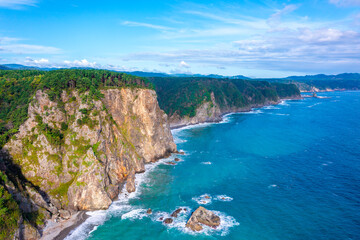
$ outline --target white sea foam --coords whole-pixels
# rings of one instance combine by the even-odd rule
[[[217,195],[214,199],[214,200],[228,202],[233,200],[233,198],[226,195]]]
[[[241,112],[241,114],[260,114],[264,112],[259,109],[255,109],[247,112]]]
[[[285,101],[287,100],[283,100],[277,105],[285,106],[289,106],[289,104]]]
[[[137,219],[141,219],[148,216],[147,211],[146,209],[137,209],[133,210],[122,215],[121,218],[122,220],[126,219],[133,220]]]
[[[204,194],[198,197],[193,197],[192,200],[196,202],[200,205],[207,205],[212,203],[212,196],[211,198],[210,194]]]
[[[274,115],[283,116],[289,116],[290,114],[276,113],[274,113]]]
[[[211,165],[213,163],[211,162],[207,161],[209,162],[201,162],[201,164],[206,165]]]
[[[98,226],[103,224],[108,218],[107,211],[105,210],[99,210],[101,211],[86,212],[89,216],[84,223],[83,222],[80,226],[70,233],[71,234],[64,239],[66,240],[83,240],[87,238],[91,232],[93,232]]]
[[[215,229],[202,224],[204,230],[198,231],[200,232],[195,232],[188,228],[186,228],[186,224],[191,215],[192,209],[189,207],[181,207],[177,207],[174,211],[179,208],[186,208],[188,211],[181,211],[176,218],[172,218],[173,220],[172,224],[167,224],[163,223],[166,218],[169,218],[172,212],[169,213],[165,212],[158,212],[154,214],[153,221],[161,222],[165,226],[168,228],[174,228],[178,230],[187,234],[194,235],[219,235],[224,236],[228,234],[230,228],[239,225],[235,218],[229,216],[222,212],[210,210],[220,217],[220,225]]]
[[[320,102],[314,104],[306,107],[311,108],[320,104],[322,103]]]
[[[272,105],[270,105],[268,106],[263,107],[263,109],[269,110],[270,109],[281,109]]]
[[[275,184],[271,184],[273,185],[269,185],[268,188],[274,188],[279,187]]]

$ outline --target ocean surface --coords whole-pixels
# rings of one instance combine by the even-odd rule
[[[147,165],[147,173],[137,175],[138,190],[128,196],[122,194],[119,201],[114,202],[109,210],[92,212],[90,218],[72,233],[67,239],[113,240],[118,239],[237,239],[241,240],[308,239],[360,239],[360,92],[334,92],[318,94],[329,98],[311,98],[285,101],[278,105],[255,109],[251,112],[227,115],[221,124],[205,124],[174,130],[173,134],[179,150],[183,150],[186,154],[172,157],[151,165]],[[186,221],[194,210],[201,205],[221,216],[221,226],[216,230],[208,228],[199,233],[193,233],[185,228]],[[168,216],[179,207],[184,207],[189,210],[180,214],[173,224],[166,225],[157,219]],[[165,163],[179,157],[182,161],[173,166]],[[153,214],[146,215],[147,208],[152,208]],[[207,199],[205,195],[212,197]]]

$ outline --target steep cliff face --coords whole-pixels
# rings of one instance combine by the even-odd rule
[[[221,121],[221,116],[222,112],[215,100],[214,93],[211,93],[211,101],[205,101],[196,109],[196,113],[194,117],[185,116],[181,117],[176,113],[172,115],[169,119],[170,125],[172,127],[178,127],[200,123],[209,122],[214,122]]]
[[[106,209],[118,195],[125,183],[127,191],[131,192],[135,190],[134,173],[145,171],[144,164],[154,161],[176,151],[176,147],[171,134],[166,114],[159,108],[155,91],[147,89],[134,89],[125,88],[101,90],[105,98],[98,100],[90,99],[87,93],[80,94],[76,91],[62,92],[61,101],[55,102],[51,101],[46,93],[39,90],[30,105],[28,111],[28,118],[19,131],[4,147],[2,151],[2,157],[6,159],[7,167],[18,166],[23,177],[24,189],[9,183],[7,188],[23,206],[19,206],[23,211],[36,216],[40,223],[27,229],[38,231],[44,226],[44,220],[50,218],[67,218],[76,211],[85,210]],[[36,234],[40,235],[41,231]]]

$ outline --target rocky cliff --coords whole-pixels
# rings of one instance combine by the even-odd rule
[[[144,164],[154,161],[176,151],[166,114],[159,108],[155,92],[149,89],[131,88],[112,89],[100,90],[104,97],[99,100],[89,97],[88,91],[81,94],[76,90],[62,92],[60,101],[51,101],[46,92],[38,90],[28,108],[28,119],[21,125],[18,133],[12,137],[3,148],[1,152],[1,170],[7,173],[9,178],[5,182],[7,189],[19,204],[19,207],[28,219],[24,221],[23,217],[18,221],[19,229],[16,234],[19,237],[39,239],[46,220],[50,218],[58,220],[69,218],[75,211],[86,210],[106,209],[118,195],[124,186],[130,192],[135,191],[134,174],[145,170]]]
[[[208,122],[219,122],[222,120],[222,116],[228,113],[240,112],[244,112],[249,111],[253,108],[257,108],[262,107],[268,105],[278,104],[282,99],[299,99],[301,98],[300,94],[290,95],[282,98],[278,97],[275,99],[267,99],[260,103],[252,103],[245,106],[241,106],[241,107],[233,105],[225,101],[225,102],[221,107],[217,102],[213,92],[211,92],[211,100],[209,101],[205,98],[201,105],[197,109],[196,107],[196,112],[195,116],[191,117],[186,115],[182,117],[176,112],[169,117],[170,127],[173,128],[177,128],[185,126]],[[252,99],[249,99],[250,102]]]
[[[220,121],[223,114],[234,112],[248,111],[252,108],[277,103],[282,99],[296,99],[301,98],[300,92],[297,86],[293,84],[271,83],[264,81],[253,81],[237,79],[190,78],[149,78],[155,86],[160,106],[169,116],[170,122],[170,126],[174,128],[194,124],[206,122],[215,122]]]

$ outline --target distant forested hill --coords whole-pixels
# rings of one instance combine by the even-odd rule
[[[239,79],[224,79],[202,78],[179,78],[170,77],[166,78],[148,78],[154,84],[157,94],[160,107],[170,116],[176,113],[180,116],[187,116],[191,117],[195,116],[197,110],[202,103],[211,101],[211,93],[213,93],[215,98],[215,102],[219,105],[220,109],[239,108],[256,105],[262,105],[270,101],[275,102],[282,98],[289,98],[301,96],[299,90],[294,84],[272,83],[265,81],[251,81]]]

